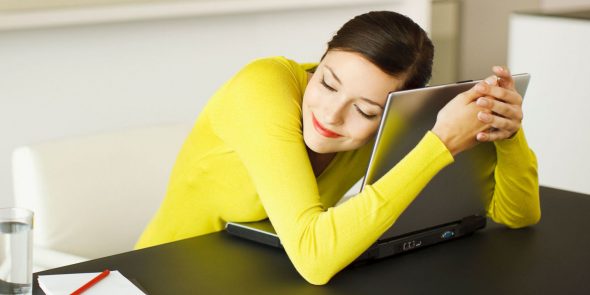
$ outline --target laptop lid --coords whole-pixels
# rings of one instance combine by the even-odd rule
[[[473,215],[485,216],[485,209],[492,196],[494,188],[493,168],[496,156],[494,143],[480,143],[474,147],[457,155],[455,161],[437,174],[396,221],[394,225],[380,239],[385,239],[460,220],[465,217]],[[361,188],[378,180],[409,153],[435,124],[438,112],[443,107],[458,94],[471,88],[480,81],[470,81],[390,93],[385,108],[384,115],[377,133],[373,150]],[[530,74],[513,75],[517,91],[524,97],[530,78]]]

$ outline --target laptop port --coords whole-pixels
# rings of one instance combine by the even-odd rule
[[[446,231],[441,234],[441,238],[444,239],[449,239],[455,236],[455,232],[450,230],[449,230],[447,231]]]
[[[413,249],[422,245],[422,241],[421,240],[415,241],[417,240],[413,240],[411,241],[405,242],[403,245],[403,249],[404,251]]]

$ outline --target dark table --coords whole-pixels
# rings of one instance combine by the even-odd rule
[[[53,269],[34,274],[34,294],[44,294],[37,285],[37,275],[85,272],[99,272],[105,269],[118,270],[128,278],[137,282],[150,294],[417,294],[590,294],[590,196],[551,188],[541,187],[542,220],[538,225],[523,229],[513,230],[489,222],[487,228],[471,236],[365,265],[349,267],[338,274],[325,286],[312,286],[300,277],[282,250],[239,239],[222,232],[202,236]]]

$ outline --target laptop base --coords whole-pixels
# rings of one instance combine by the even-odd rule
[[[232,235],[249,240],[259,243],[279,248],[283,248],[279,238],[272,227],[268,219],[262,221],[242,223],[228,222],[225,227],[226,231]]]
[[[484,216],[475,215],[466,217],[459,221],[439,226],[416,233],[411,233],[401,236],[392,238],[388,240],[381,240],[376,243],[354,261],[357,262],[383,258],[399,254],[437,244],[443,242],[453,240],[471,234],[476,231],[485,227],[487,220]]]
[[[464,218],[459,221],[445,224],[428,229],[395,237],[388,239],[378,241],[360,256],[354,262],[363,262],[395,255],[458,238],[468,235],[486,226],[486,218],[479,215],[473,215]],[[283,248],[279,238],[274,231],[268,220],[258,222],[240,223],[230,222],[226,224],[226,231],[233,235],[256,242],[279,248]]]

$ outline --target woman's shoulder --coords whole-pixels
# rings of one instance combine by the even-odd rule
[[[286,57],[282,56],[269,56],[267,57],[263,57],[254,59],[248,63],[244,68],[266,68],[271,67],[269,68],[284,69],[290,69],[295,67],[297,63],[290,59]]]
[[[250,62],[241,69],[236,76],[237,79],[248,77],[248,78],[255,77],[259,79],[290,79],[298,82],[301,86],[305,87],[307,80],[307,71],[313,67],[314,63],[299,63],[283,56],[273,56],[269,57],[259,58]]]
[[[307,84],[307,72],[296,62],[281,56],[256,59],[247,64],[214,94],[206,107],[208,116],[218,125],[222,125],[223,118],[233,117],[236,122],[242,120],[250,122],[255,121],[267,124],[287,124],[286,118],[294,118],[298,120],[288,123],[294,126],[300,126],[301,101]]]
[[[305,89],[307,86],[308,75],[305,66],[283,56],[275,56],[256,59],[247,64],[232,77],[216,94],[213,100],[232,104],[241,103],[247,103],[255,107],[255,105],[263,106],[266,108],[273,106],[280,108],[293,105],[300,106]],[[240,99],[240,103],[235,101]]]

